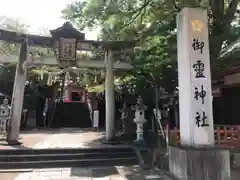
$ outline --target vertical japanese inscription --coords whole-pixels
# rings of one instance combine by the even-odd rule
[[[204,63],[200,60],[198,60],[194,65],[193,63],[193,67],[196,73],[195,76],[195,78],[205,78],[204,71]]]
[[[204,43],[203,41],[199,41],[196,37],[195,39],[194,37],[192,45],[194,51],[198,51],[199,50],[201,54],[203,53]]]
[[[201,99],[202,103],[203,104],[204,104],[204,100],[206,95],[206,91],[204,89],[202,84],[201,87],[200,91],[198,87],[195,87],[195,90],[194,95],[195,93],[194,99],[197,100]]]
[[[207,121],[207,117],[205,112],[204,111],[200,114],[199,112],[196,112],[196,114],[195,118],[197,126],[199,127],[202,126],[200,127],[209,126],[209,124],[207,124],[206,119]]]
[[[204,70],[205,72],[205,65],[201,60],[197,60],[192,66],[195,72],[195,76],[196,80],[198,80],[206,78],[205,75]],[[207,122],[207,116],[205,111],[203,110],[202,112],[198,111],[196,112],[195,117],[195,122],[198,128],[201,127],[209,126],[209,124]],[[205,101],[205,98],[207,94],[205,90],[204,89],[204,85],[202,85],[199,87],[195,86],[194,89],[194,98],[196,101],[200,100],[202,105],[204,105]],[[202,56],[204,47],[204,42],[199,40],[198,38],[193,38],[192,45],[192,46],[194,52],[198,51]]]

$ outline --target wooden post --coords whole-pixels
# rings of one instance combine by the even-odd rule
[[[176,139],[176,144],[179,144],[179,139],[180,141],[179,136],[179,131],[178,127],[174,127],[173,133],[174,135],[175,141]]]
[[[234,127],[232,127],[234,126],[230,127],[230,135],[231,133],[230,137],[231,139],[229,140],[233,141],[235,138]]]
[[[240,126],[237,126],[237,139],[240,140]]]
[[[228,131],[226,126],[224,126],[224,141],[226,141],[228,136]]]
[[[26,61],[28,53],[28,42],[26,38],[23,43],[21,45],[19,60],[16,70],[14,86],[13,91],[11,106],[12,116],[8,133],[8,144],[13,145],[21,144],[18,140],[19,136],[20,126],[22,110],[22,108],[24,97],[24,93],[25,85],[27,74],[27,70],[23,68],[23,64],[25,60]]]
[[[217,137],[217,144],[220,144],[221,138],[221,131],[220,127],[217,127],[216,131]]]

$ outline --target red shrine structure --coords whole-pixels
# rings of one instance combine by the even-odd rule
[[[87,94],[88,94],[86,89],[82,87],[77,87],[72,85],[68,85],[64,87],[63,94],[63,102],[66,103],[71,103],[76,102],[83,103],[87,103]]]

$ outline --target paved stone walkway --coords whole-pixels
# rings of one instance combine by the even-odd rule
[[[3,180],[85,180],[92,180],[96,179],[101,180],[173,180],[165,175],[161,170],[157,169],[144,170],[139,168],[138,166],[128,167],[116,166],[118,167],[90,168],[62,168],[42,169],[35,169],[16,171],[10,171],[0,172],[0,179]],[[104,133],[100,132],[92,132],[88,130],[74,129],[64,129],[60,130],[54,130],[38,131],[38,130],[26,132],[21,134],[23,146],[19,147],[15,147],[1,146],[0,144],[0,149],[13,148],[59,148],[73,148],[79,147],[84,148],[97,146],[101,146],[99,140],[103,137]],[[236,169],[232,171],[232,180],[238,180],[240,169]]]
[[[34,148],[39,148],[43,149],[48,148],[86,148],[96,146],[100,146],[100,142],[99,139],[101,139],[104,135],[103,133],[99,132],[95,132],[79,130],[75,132],[72,132],[71,129],[61,130],[58,134],[55,134],[49,135],[47,139],[46,140],[35,145]]]
[[[13,180],[96,180],[150,180],[171,180],[169,177],[164,174],[165,173],[160,170],[156,169],[147,170],[143,170],[137,166],[127,167],[121,166],[119,166],[115,167],[93,168],[69,168],[47,169],[40,169],[34,170],[31,172],[21,174]]]
[[[22,142],[22,144],[21,145],[13,146],[9,146],[6,141],[1,141],[0,144],[0,150],[5,149],[11,149],[28,148],[34,148],[35,145],[39,143],[44,141],[44,140],[48,138],[49,135],[50,134],[39,131],[36,131],[38,130],[27,133],[21,133],[20,136],[20,142]]]
[[[64,148],[75,148],[80,147],[84,148],[98,146],[96,147],[101,146],[99,139],[100,139],[104,136],[104,132],[92,132],[92,131],[88,129],[71,128],[68,128],[64,129],[52,129],[34,130],[22,131],[20,134],[20,139],[21,145],[14,146],[10,146],[4,141],[0,141],[0,150],[3,149],[16,149],[31,148],[35,149],[44,148],[56,148],[60,147]]]
[[[0,172],[0,179],[7,180],[85,180],[95,180],[93,179],[104,180],[141,180],[149,179],[156,180],[170,180],[163,172],[157,169],[145,170],[140,169],[138,166],[128,167],[116,166],[118,167],[114,167],[84,168],[62,168],[42,169],[37,169],[27,170],[19,172]],[[92,132],[88,130],[74,129],[61,129],[63,130],[45,131],[30,131],[25,133],[21,136],[30,137],[30,133],[36,139],[32,145],[31,143],[31,148],[37,148],[35,149],[44,148],[74,148],[79,147],[84,148],[97,146],[101,146],[100,140],[105,134],[101,132]],[[30,142],[29,145],[30,148]]]

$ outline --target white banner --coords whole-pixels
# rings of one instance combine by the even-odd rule
[[[93,115],[93,126],[94,128],[98,128],[99,126],[99,111],[98,110],[94,110]]]

